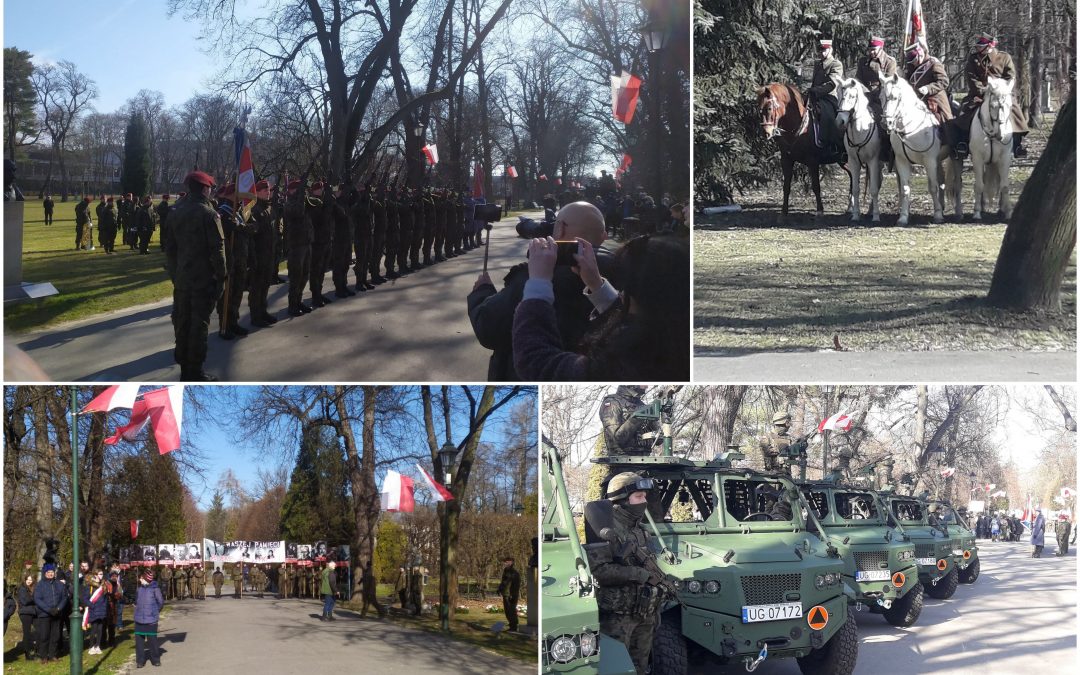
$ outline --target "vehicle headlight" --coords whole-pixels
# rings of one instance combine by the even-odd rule
[[[705,583],[704,587],[706,592],[709,593],[714,594],[719,592],[721,587],[719,582],[714,580],[710,580]]]
[[[702,583],[698,580],[694,579],[687,582],[687,589],[692,593],[700,593],[702,589]]]
[[[551,644],[550,653],[555,662],[566,663],[576,658],[577,650],[574,641],[571,636],[560,636]]]
[[[820,590],[825,586],[825,575],[816,575],[814,584],[816,588]]]
[[[596,653],[597,647],[597,637],[595,633],[586,632],[580,635],[580,642],[581,656],[586,659]]]

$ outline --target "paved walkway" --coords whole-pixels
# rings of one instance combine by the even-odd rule
[[[359,617],[359,613],[335,611],[336,622],[321,622],[322,601],[247,597],[238,600],[231,597],[231,586],[227,585],[220,600],[210,596],[204,601],[186,601],[175,603],[159,624],[159,638],[163,644],[162,667],[136,671],[131,664],[128,673],[253,673],[262,675],[330,673],[384,673],[485,675],[495,673],[514,675],[535,675],[537,667],[432,633],[414,630],[383,620]]]
[[[993,351],[965,352],[932,351],[922,352],[825,352],[777,352],[742,355],[717,355],[697,356],[693,361],[693,377],[695,382],[730,382],[813,383],[831,380],[842,380],[846,382],[907,383],[962,382],[969,383],[994,382],[1076,382],[1077,352],[1015,352]]]
[[[270,328],[256,329],[245,339],[225,341],[216,336],[217,316],[213,315],[206,371],[226,381],[484,381],[490,352],[477,344],[467,314],[466,298],[483,266],[482,247],[346,299],[334,299],[332,278],[328,272],[323,291],[333,303],[306,316],[294,318],[287,315],[287,283],[271,287],[269,309],[280,321]],[[165,381],[179,378],[179,368],[172,360],[174,340],[168,300],[13,338],[14,343],[35,359],[49,377],[57,381]],[[516,237],[516,216],[495,224],[490,245],[489,274],[499,288],[508,267],[525,260],[526,241]],[[242,326],[249,327],[246,298],[240,312]]]
[[[1055,673],[1076,672],[1077,561],[1075,548],[1064,558],[1055,557],[1056,541],[1049,527],[1043,559],[1031,559],[1028,543],[996,543],[979,539],[981,575],[974,585],[960,584],[952,599],[938,601],[926,595],[924,608],[916,624],[908,629],[895,628],[878,615],[865,611],[856,614],[860,644],[855,675],[906,675],[914,673],[933,673],[937,675],[1015,675],[1021,673]],[[755,675],[795,675],[801,672],[795,659],[768,660],[755,671]],[[693,675],[716,674],[732,675],[745,672],[741,664],[718,667],[706,662],[690,668]]]

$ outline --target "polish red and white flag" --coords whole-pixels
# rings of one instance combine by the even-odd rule
[[[107,412],[116,408],[126,408],[131,409],[135,403],[140,385],[129,383],[109,386],[79,411],[80,414],[94,412]]]
[[[511,178],[518,178],[518,172],[514,166],[511,165],[506,168],[506,174]]]
[[[819,423],[818,431],[821,432],[828,429],[842,431],[846,431],[850,430],[853,421],[846,413],[838,413]]]
[[[437,147],[435,144],[430,144],[423,147],[423,152],[425,155],[430,166],[434,166],[438,163],[439,159]]]
[[[416,466],[432,491],[436,501],[448,501],[454,499],[452,493],[444,486],[439,483],[425,470],[418,463]]]
[[[381,510],[391,512],[414,512],[414,485],[412,477],[404,476],[395,471],[389,470],[385,479],[380,495]]]
[[[150,407],[150,419],[158,449],[160,454],[166,454],[180,448],[183,401],[183,385],[171,385],[165,388],[146,393],[143,397]]]
[[[132,540],[135,540],[137,538],[140,524],[142,520],[130,520],[130,531]]]
[[[630,124],[637,106],[642,80],[628,71],[623,70],[619,76],[611,76],[613,116],[625,124]]]
[[[956,471],[955,467],[947,467],[940,470],[940,474],[942,478],[948,478],[952,476]]]
[[[150,421],[150,412],[145,400],[140,400],[133,403],[130,420],[126,425],[118,427],[114,435],[105,439],[104,442],[109,445],[115,445],[121,440],[129,441],[134,441]]]

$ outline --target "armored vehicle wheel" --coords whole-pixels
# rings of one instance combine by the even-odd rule
[[[651,675],[686,675],[688,664],[686,639],[682,636],[680,621],[676,614],[663,615],[654,635],[651,657]]]
[[[848,613],[846,621],[840,629],[822,648],[813,650],[808,656],[796,659],[803,675],[850,675],[854,670],[858,653],[858,639],[856,623],[852,614]]]
[[[923,586],[917,582],[908,593],[898,600],[894,601],[890,608],[882,612],[885,618],[891,625],[899,627],[909,627],[916,622],[923,608]]]
[[[931,585],[924,588],[925,592],[932,597],[938,599],[947,599],[953,596],[958,584],[958,569],[954,567],[946,576],[938,581],[937,585]]]
[[[964,570],[959,571],[959,582],[967,584],[973,584],[978,578],[980,574],[980,561],[977,559]]]

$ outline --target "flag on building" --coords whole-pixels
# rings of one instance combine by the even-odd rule
[[[80,410],[79,414],[94,412],[107,412],[116,408],[133,408],[139,389],[139,384],[120,384],[110,386],[89,402],[84,408]]]
[[[619,76],[610,76],[612,91],[612,107],[614,117],[625,124],[631,124],[637,104],[642,80],[624,69]]]
[[[841,431],[846,431],[850,430],[852,424],[852,420],[846,413],[838,413],[833,415],[819,424],[818,431],[822,432],[829,429]]]
[[[439,483],[427,472],[418,463],[416,466],[432,491],[436,501],[448,501],[454,499],[452,493],[445,487]]]
[[[511,178],[518,178],[518,173],[515,167],[509,164],[506,169],[506,174]]]
[[[242,126],[234,128],[235,153],[237,172],[236,197],[245,202],[256,200],[255,187],[255,179],[252,155],[248,136]]]
[[[385,479],[380,495],[381,510],[391,512],[414,512],[414,485],[412,477],[404,476],[395,471],[389,470]]]
[[[907,8],[904,19],[904,38],[901,47],[904,51],[909,46],[918,41],[921,45],[925,53],[929,54],[928,37],[925,22],[925,17],[921,5],[921,0],[908,0]]]
[[[424,145],[423,152],[427,159],[429,166],[433,166],[437,164],[439,160],[437,146],[433,144]]]

